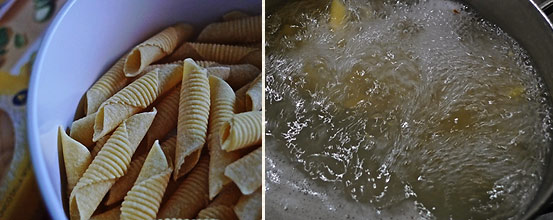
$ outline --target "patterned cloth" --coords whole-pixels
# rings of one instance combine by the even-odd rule
[[[65,2],[65,0],[0,0],[0,219],[48,219],[34,176],[30,160],[26,135],[26,108],[27,88],[35,55],[39,47],[44,33],[55,14]]]

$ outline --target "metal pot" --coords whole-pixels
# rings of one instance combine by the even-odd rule
[[[553,91],[553,63],[551,59],[553,56],[553,26],[547,15],[553,13],[553,0],[458,0],[468,5],[477,11],[481,17],[497,25],[504,31],[517,40],[522,47],[526,49],[537,71],[543,79],[549,91]],[[549,172],[543,179],[536,196],[530,204],[522,219],[534,219],[540,216],[546,219],[553,218],[553,214],[545,214],[553,211],[553,172],[553,152],[550,152],[550,156],[546,162],[546,168]],[[267,1],[266,5],[268,14],[283,5],[288,0],[274,0]],[[549,147],[553,147],[553,142]]]
[[[509,1],[501,0],[465,0],[464,2],[476,9],[483,18],[496,24],[518,41],[521,46],[526,49],[533,62],[534,66],[543,79],[550,92],[553,88],[553,62],[550,60],[553,55],[553,26],[545,12],[553,13],[553,0],[546,1],[539,5],[532,1],[525,1],[513,0]],[[553,200],[550,198],[553,193],[553,173],[549,172],[549,175],[544,176],[540,187],[536,195],[522,219],[532,219],[544,213],[553,212]],[[553,155],[550,151],[550,155],[546,170],[553,171]]]

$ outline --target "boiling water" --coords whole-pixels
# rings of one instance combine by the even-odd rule
[[[549,106],[545,89],[523,49],[501,29],[478,17],[476,13],[460,3],[445,1],[347,1],[348,17],[343,27],[333,29],[328,25],[330,1],[311,0],[291,3],[269,14],[267,21],[267,56],[266,111],[267,149],[281,154],[319,185],[331,185],[344,191],[335,198],[369,205],[378,210],[385,210],[407,200],[413,201],[421,218],[455,219],[514,218],[521,215],[536,193],[542,178],[550,141]],[[280,192],[268,190],[268,198]],[[268,174],[279,167],[268,167]]]

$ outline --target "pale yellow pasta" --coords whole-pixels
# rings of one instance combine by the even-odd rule
[[[235,97],[232,88],[224,81],[217,77],[211,76],[209,77],[210,89],[211,105],[208,131],[208,147],[211,158],[209,166],[209,196],[211,200],[219,193],[225,184],[231,182],[229,178],[224,175],[224,170],[227,165],[240,158],[241,154],[237,152],[227,152],[221,149],[221,144],[219,136],[219,131],[221,126],[232,118],[234,114],[233,109]]]
[[[111,135],[107,135],[101,138],[96,142],[94,146],[90,152],[92,158],[96,157],[96,156],[101,149],[105,144],[109,138],[110,136]]]
[[[197,218],[200,219],[237,219],[236,215],[233,210],[234,206],[242,194],[235,184],[230,184],[225,187],[217,197],[209,204],[207,208],[204,209],[199,212]]]
[[[199,212],[197,218],[198,219],[217,219],[232,220],[236,220],[238,219],[232,207],[221,205],[215,205],[217,206],[212,206],[204,209]]]
[[[222,144],[221,147],[224,150],[228,151],[232,151],[252,146],[261,144],[262,132],[262,111],[252,111],[250,112],[245,112],[234,115],[231,120],[227,121],[221,126],[219,130],[220,140]]]
[[[125,76],[130,77],[135,76],[142,71],[145,67],[154,62],[173,52],[176,47],[184,41],[190,39],[193,34],[193,26],[186,24],[179,24],[167,28],[140,44],[133,48],[125,60],[124,67]]]
[[[152,146],[155,140],[160,140],[163,138],[172,130],[177,127],[177,120],[175,120],[178,116],[178,111],[179,99],[181,87],[179,85],[173,89],[154,106],[158,112],[154,120],[150,129],[147,133],[144,139],[145,146],[147,146],[146,151]]]
[[[206,68],[208,72],[208,75],[216,76],[226,81],[233,89],[237,89],[247,84],[253,80],[259,75],[261,71],[256,67],[250,64],[237,64],[235,65],[214,65]]]
[[[228,65],[230,68],[230,73],[227,79],[223,78],[234,90],[239,89],[253,80],[258,76],[261,74],[261,70],[255,66],[250,64],[240,64],[236,65]]]
[[[261,57],[260,49],[245,47],[219,44],[195,43],[187,42],[180,46],[175,52],[161,62],[171,62],[188,58],[191,58],[195,60],[207,60],[216,62],[222,64],[232,64],[249,63],[254,65],[260,67],[261,62],[253,57],[251,56],[257,56]]]
[[[210,97],[208,77],[205,68],[200,67],[192,59],[186,59],[183,66],[183,72],[179,106],[177,130],[177,146],[175,152],[175,165],[174,180],[183,175],[180,171],[181,166],[184,162],[185,157],[202,148],[206,140],[207,127],[209,114],[210,102]]]
[[[261,186],[262,178],[262,149],[263,148],[259,147],[247,155],[234,162],[228,166],[225,170],[225,175],[231,179],[238,187],[243,194],[248,195],[252,193]]]
[[[209,75],[213,75],[221,78],[227,82],[233,89],[238,89],[254,80],[261,72],[261,70],[255,66],[251,64],[234,64],[230,65],[226,64],[220,64],[215,62],[209,61],[195,61],[198,65],[207,69]],[[145,68],[143,72],[147,72],[164,65],[182,65],[185,60],[180,60],[167,64],[158,64],[149,66]]]
[[[92,114],[96,112],[101,104],[106,100],[131,82],[132,78],[127,78],[124,74],[123,68],[124,64],[124,57],[116,62],[109,70],[100,77],[85,94],[85,107],[86,115]]]
[[[234,206],[237,202],[239,198],[242,194],[239,188],[233,183],[226,185],[223,189],[208,206],[224,205],[225,206]]]
[[[198,162],[200,158],[202,151],[202,149],[198,149],[187,156],[185,157],[185,161],[181,166],[179,170],[179,176],[183,176],[190,172],[196,165]]]
[[[86,147],[80,143],[68,136],[61,126],[58,129],[58,144],[60,142],[62,151],[67,180],[67,195],[69,195],[91,162],[92,160],[90,153]]]
[[[143,110],[149,105],[154,102],[157,97],[162,95],[178,84],[181,80],[182,68],[169,66],[163,66],[165,67],[158,68],[146,74],[130,84],[118,92],[113,96],[107,100],[101,105],[95,118],[94,127],[93,141],[97,141],[97,140],[113,130],[117,125],[130,116]]]
[[[155,109],[151,112],[140,113],[132,116],[125,120],[120,124],[94,159],[76,185],[70,196],[69,205],[70,215],[71,219],[89,219],[116,180],[125,174],[130,163],[131,158],[154,118],[156,113]]]
[[[159,141],[155,141],[150,151],[135,183],[131,190],[127,193],[121,206],[121,219],[135,219],[139,220],[144,219],[153,219],[156,217],[159,207],[170,177],[172,170],[166,158],[166,156],[159,145]]]
[[[249,83],[243,86],[235,92],[236,99],[235,103],[234,108],[235,113],[241,113],[247,111],[246,102],[247,96],[246,94],[252,84],[252,82],[249,82]]]
[[[94,131],[94,122],[97,114],[93,113],[77,120],[72,123],[70,131],[70,136],[77,141],[88,147],[90,147],[94,145],[93,137]]]
[[[90,218],[90,220],[118,220],[120,219],[121,209],[120,211],[121,206],[118,206],[100,214],[95,215]]]
[[[251,64],[255,66],[260,69],[262,68],[262,52],[261,47],[257,47],[241,46],[242,47],[250,48],[255,50],[243,57],[239,62],[240,63],[247,64]]]
[[[222,18],[224,21],[228,21],[233,20],[245,18],[250,16],[249,15],[243,12],[239,11],[232,11],[223,15]]]
[[[330,7],[330,20],[329,22],[332,29],[336,30],[342,28],[345,20],[346,18],[347,9],[346,8],[342,2],[342,0],[333,0]]]
[[[231,44],[238,43],[243,43],[260,42],[262,37],[262,29],[261,16],[256,16],[252,17],[249,17],[227,21],[214,23],[210,24],[203,29],[199,35],[197,39],[198,42]]]
[[[105,205],[111,205],[122,200],[130,189],[132,188],[138,176],[144,162],[146,158],[146,153],[139,156],[135,156],[131,162],[127,172],[123,177],[119,178],[109,191]],[[176,134],[171,134],[173,135],[169,135],[168,139],[162,142],[161,147],[165,154],[167,158],[168,163],[171,168],[173,168],[172,158],[174,157],[174,154],[176,142]],[[198,161],[194,162],[194,158],[189,159],[189,157],[193,157],[194,153],[185,159],[186,166],[193,166]],[[134,154],[138,154],[138,150]],[[187,165],[193,163],[193,165]],[[152,129],[152,126],[149,127]]]
[[[224,66],[211,66],[213,67],[208,67],[206,68],[208,76],[215,76],[220,78],[224,80],[228,78],[230,74],[230,67]]]
[[[259,48],[260,49],[262,48],[263,44],[262,42],[259,42],[255,43],[247,43],[237,44],[240,46],[255,48]]]
[[[176,144],[176,133],[170,133],[166,138],[161,144],[162,149],[164,152],[167,158],[169,164],[172,168],[174,171],[174,159]]]
[[[146,158],[146,155],[140,155],[132,160],[127,170],[126,174],[117,180],[114,184],[109,191],[105,204],[108,206],[116,203],[122,200],[130,189],[132,188],[138,176]]]
[[[246,92],[246,96],[245,103],[246,111],[258,111],[262,110],[262,79],[261,75],[258,75],[257,77],[252,83],[250,87]]]
[[[221,64],[219,64],[213,61],[202,61],[194,60],[198,66],[205,68],[217,66],[221,66]],[[178,65],[182,66],[183,65],[185,60],[183,59],[181,60],[179,60],[164,64],[159,64],[148,66],[145,70],[149,69],[153,69],[154,67],[158,67],[164,65]]]
[[[208,196],[208,168],[209,158],[207,155],[201,157],[199,162],[179,186],[177,190],[172,195],[167,202],[163,205],[158,214],[158,218],[192,218],[196,216],[200,210],[206,207],[209,201]]]
[[[262,215],[262,196],[261,187],[254,193],[250,195],[245,195],[241,196],[238,202],[234,208],[236,214],[240,220],[256,220],[261,219]]]

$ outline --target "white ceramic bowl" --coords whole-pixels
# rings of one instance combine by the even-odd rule
[[[33,68],[28,95],[28,135],[33,165],[38,183],[47,208],[53,219],[67,219],[62,204],[61,196],[60,173],[58,164],[57,139],[57,125],[69,127],[71,123],[80,98],[96,79],[122,55],[131,48],[163,28],[179,21],[190,23],[199,28],[210,22],[217,20],[227,11],[238,10],[255,14],[261,14],[261,0],[245,0],[239,1],[217,0],[196,1],[188,0],[162,1],[140,0],[99,0],[93,1],[75,0],[67,2],[56,17],[47,32]]]

